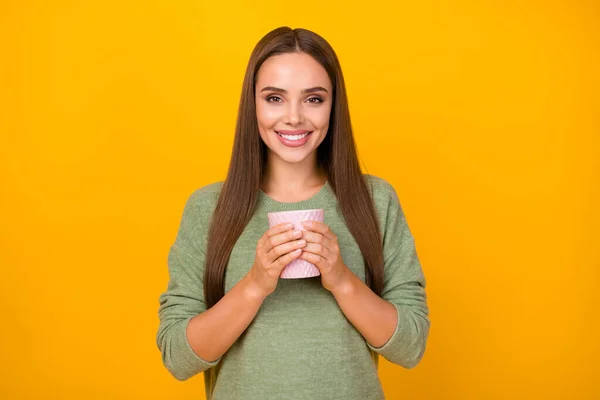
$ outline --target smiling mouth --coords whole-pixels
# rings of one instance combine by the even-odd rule
[[[312,131],[303,134],[297,135],[293,135],[281,134],[280,132],[276,131],[274,132],[281,137],[285,138],[285,139],[294,141],[295,140],[300,140],[306,137],[312,133]]]

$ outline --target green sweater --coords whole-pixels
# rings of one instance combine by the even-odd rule
[[[425,279],[416,253],[414,241],[394,189],[386,180],[372,175],[365,175],[370,183],[383,239],[385,277],[382,297],[397,307],[398,323],[393,335],[386,344],[379,348],[372,347],[345,317],[332,294],[322,287],[320,277],[301,279],[280,279],[275,291],[266,298],[253,321],[233,345],[218,361],[206,362],[191,349],[186,337],[186,327],[189,320],[206,309],[203,293],[203,276],[208,226],[222,183],[216,182],[197,189],[187,200],[176,239],[168,255],[169,280],[167,289],[159,298],[159,325],[156,340],[165,366],[176,379],[185,380],[203,371],[208,400],[268,400],[272,399],[299,400],[364,400],[385,398],[377,373],[379,355],[404,368],[413,368],[424,354],[430,323],[425,290]],[[246,275],[254,262],[256,243],[268,228],[267,212],[324,208],[324,221],[337,236],[343,261],[364,283],[365,279],[363,258],[357,244],[347,228],[330,185],[326,183],[311,199],[290,203],[277,202],[261,191],[257,209],[232,251],[226,274],[225,291],[229,290]]]

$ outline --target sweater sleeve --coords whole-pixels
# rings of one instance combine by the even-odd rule
[[[426,282],[417,254],[414,240],[407,223],[396,193],[393,187],[385,181],[381,180],[385,190],[382,198],[388,200],[384,219],[383,242],[384,268],[384,285],[381,297],[395,306],[398,318],[395,331],[391,337],[383,346],[376,348],[367,343],[369,348],[393,363],[408,368],[413,368],[418,364],[424,353],[429,332],[430,322],[425,290]]]
[[[205,258],[204,251],[198,243],[204,236],[207,228],[207,223],[202,221],[202,213],[207,211],[202,205],[202,199],[206,197],[201,188],[190,196],[184,208],[177,236],[168,253],[168,264],[169,278],[167,289],[159,296],[159,324],[156,340],[157,345],[161,353],[163,363],[170,373],[177,379],[183,381],[214,366],[219,362],[220,358],[211,362],[200,357],[193,351],[187,339],[186,330],[189,321],[195,316],[207,310],[204,299],[203,276]]]

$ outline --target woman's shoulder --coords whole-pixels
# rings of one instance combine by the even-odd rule
[[[223,185],[224,181],[218,181],[209,183],[199,187],[192,192],[187,202],[196,206],[209,206],[214,203],[215,203],[218,198],[220,192]]]
[[[375,200],[383,201],[388,200],[390,196],[397,197],[395,190],[391,184],[385,179],[381,177],[374,175],[365,173],[363,175],[368,186]]]
[[[196,189],[195,193],[199,195],[204,195],[219,194],[221,190],[224,183],[224,181],[214,181],[216,182],[209,183]]]

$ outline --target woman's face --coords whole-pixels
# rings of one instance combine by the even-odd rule
[[[269,57],[258,70],[255,89],[257,118],[260,136],[270,151],[270,156],[276,156],[288,163],[298,163],[308,158],[316,150],[327,134],[332,103],[332,90],[330,80],[324,68],[308,54],[302,53],[287,53]],[[316,153],[312,156],[316,159]]]

